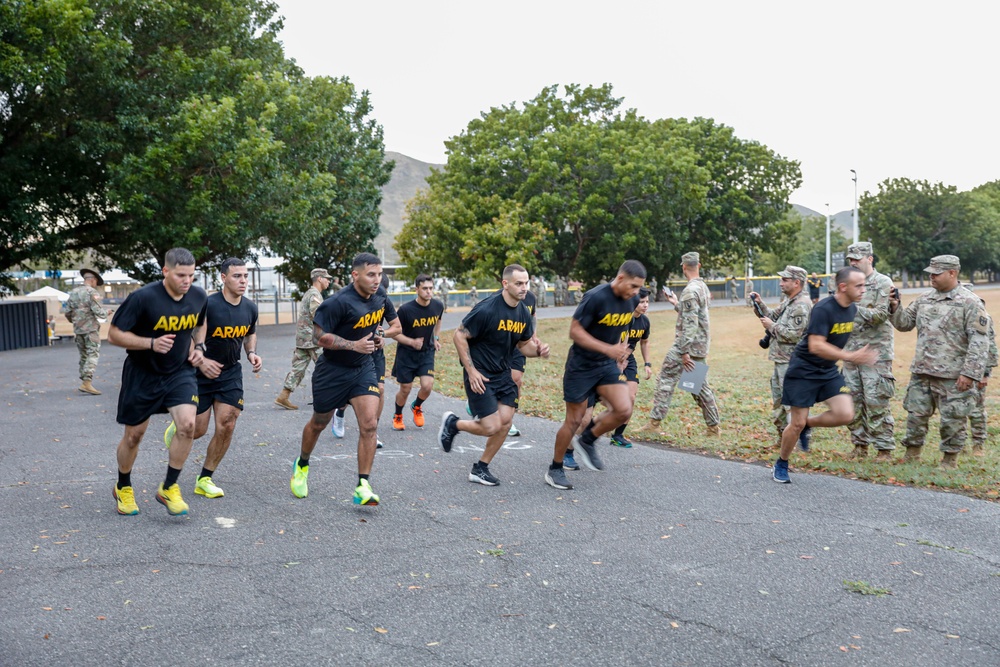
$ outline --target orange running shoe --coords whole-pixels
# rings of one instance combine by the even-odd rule
[[[393,426],[394,430],[400,431],[405,430],[405,427],[402,414],[393,414]]]
[[[425,422],[423,413],[421,407],[411,404],[413,416],[414,425],[418,427],[423,427]]]

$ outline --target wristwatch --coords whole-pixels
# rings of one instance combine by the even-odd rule
[[[198,343],[195,345],[195,349],[202,351],[203,353],[207,351],[206,345],[203,343]]]

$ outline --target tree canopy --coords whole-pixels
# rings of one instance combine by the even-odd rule
[[[27,0],[0,6],[0,270],[40,260],[58,261],[73,252],[94,249],[110,264],[152,279],[167,248],[188,246],[200,264],[210,267],[233,255],[251,258],[254,251],[286,257],[285,274],[303,284],[313,266],[343,266],[354,252],[369,248],[378,230],[378,206],[392,166],[385,163],[381,129],[371,117],[370,100],[345,78],[307,77],[285,56],[276,36],[282,27],[275,3],[258,0],[186,0],[151,4],[142,0]]]
[[[407,221],[395,245],[410,271],[441,271],[457,277],[498,277],[504,265],[517,261],[533,272],[571,276],[591,285],[614,274],[624,258],[640,259],[653,274],[675,272],[684,251],[698,250],[719,262],[743,256],[749,247],[769,249],[773,239],[767,231],[783,217],[789,193],[800,183],[798,166],[754,142],[739,140],[731,129],[706,119],[649,122],[632,110],[623,110],[610,85],[598,87],[549,86],[531,101],[494,108],[471,121],[464,132],[446,142],[449,157],[445,168],[430,175],[428,189],[409,203]]]

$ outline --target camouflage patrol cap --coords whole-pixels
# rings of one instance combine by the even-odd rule
[[[104,283],[102,276],[96,271],[88,268],[81,268],[79,271],[81,278],[85,279],[89,275],[93,276],[96,280],[96,284],[99,286],[103,285]]]
[[[682,264],[692,266],[700,264],[700,256],[698,252],[689,252],[682,255]]]
[[[849,259],[863,259],[873,255],[872,243],[868,242],[859,242],[849,246],[846,256]]]
[[[806,272],[804,268],[792,265],[787,265],[784,270],[778,272],[779,277],[796,279],[804,284],[806,281]]]
[[[326,269],[318,268],[314,268],[311,272],[310,276],[312,281],[322,278],[331,279],[332,277]]]
[[[950,270],[960,270],[960,261],[958,257],[953,255],[940,255],[932,258],[929,266],[924,269],[924,271],[933,274],[940,274]]]

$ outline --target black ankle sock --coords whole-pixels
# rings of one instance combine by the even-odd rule
[[[478,468],[482,469],[484,468],[488,468],[488,463],[481,460],[479,460],[474,464],[474,468]]]
[[[405,406],[396,404],[395,407],[395,414],[401,416],[404,407]]]
[[[418,396],[414,401],[413,403],[413,407],[420,407],[424,401],[424,399],[422,399]]]
[[[124,472],[118,471],[118,479],[117,488],[120,489],[131,486],[130,472]]]
[[[346,408],[341,408],[337,410],[336,411],[336,416],[340,418],[346,417],[345,416],[346,412]]]
[[[308,467],[309,463],[309,458],[304,456],[300,455],[298,459],[298,464],[300,468],[303,468]]]
[[[589,426],[580,434],[580,440],[582,444],[588,445],[592,445],[596,441],[596,437],[591,430]]]
[[[593,428],[595,426],[596,422],[593,418],[591,418],[585,430],[589,430]]]
[[[200,474],[199,474],[198,478],[211,477],[214,473],[215,472],[204,467],[203,467]]]
[[[563,467],[563,462],[559,462],[553,461],[550,465],[549,469],[551,470],[562,469]]]
[[[626,428],[627,424],[623,424],[621,425],[615,429],[614,434],[619,436],[623,435]]]
[[[360,484],[361,480],[368,480],[369,478],[369,474],[360,474],[358,475],[359,481],[359,486]]]
[[[570,447],[569,449],[568,447],[565,453],[566,456],[573,456],[575,450],[574,449]]]
[[[167,473],[163,484],[163,488],[166,489],[170,488],[173,484],[177,483],[177,481],[181,472],[181,469],[171,467],[168,465]]]

